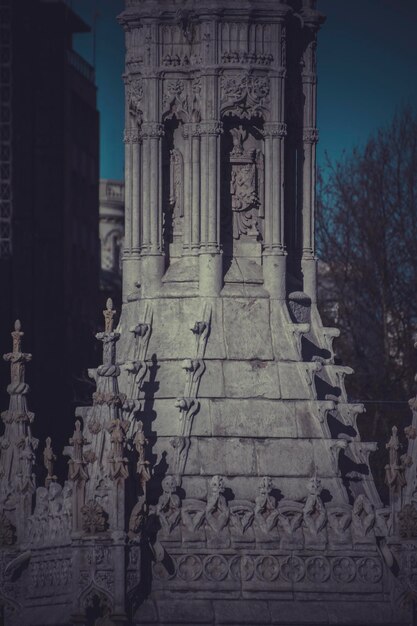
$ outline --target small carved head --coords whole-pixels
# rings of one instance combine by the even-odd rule
[[[210,483],[210,491],[212,495],[219,495],[223,493],[225,489],[224,484],[224,480],[222,476],[218,475],[215,475],[211,478]]]
[[[311,495],[319,496],[321,492],[322,488],[321,484],[321,480],[317,477],[316,473],[315,473],[308,483],[308,493]]]
[[[165,494],[171,494],[175,493],[177,486],[175,477],[171,475],[167,475],[162,481],[162,488]]]
[[[272,489],[272,481],[270,477],[266,476],[262,477],[259,485],[259,491],[260,495],[265,495],[263,496],[269,495]]]
[[[62,493],[62,488],[60,484],[56,482],[51,482],[49,488],[49,500],[56,500]]]

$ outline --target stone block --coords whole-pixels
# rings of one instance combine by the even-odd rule
[[[246,625],[271,624],[271,617],[267,601],[253,600],[243,600],[241,599],[237,601],[220,600],[214,601],[214,610],[217,624],[237,625],[241,626]]]
[[[134,616],[133,621],[139,624],[158,624],[158,617],[156,607],[153,601],[148,598],[136,611]]]
[[[261,477],[265,475],[272,476],[311,476],[314,472],[314,451],[312,442],[308,440],[281,439],[277,440],[266,439],[257,441],[255,447],[257,461],[258,473]]]
[[[177,624],[190,624],[194,626],[197,624],[211,624],[213,621],[213,610],[210,601],[206,600],[200,600],[191,597],[180,600],[158,600],[159,623],[163,624],[167,623],[171,625],[174,621]]]
[[[228,361],[223,364],[225,391],[226,397],[239,398],[266,398],[277,399],[281,397],[278,364],[273,362],[255,360],[250,361]]]
[[[269,323],[269,300],[250,298],[241,299],[237,298],[224,299],[223,307],[224,331],[228,359],[256,359],[269,360],[273,359],[271,331]]]
[[[152,430],[156,432],[157,436],[174,436],[178,434],[179,428],[180,411],[175,405],[175,401],[172,397],[171,399],[164,399],[156,400],[152,408],[156,415],[156,419],[151,422]],[[198,411],[194,416],[192,424],[192,435],[201,436],[211,436],[211,426],[209,400],[205,399],[200,399],[200,407]]]
[[[292,625],[297,626],[319,624],[328,624],[328,614],[324,604],[316,602],[294,601],[290,602],[286,601],[269,601],[269,607],[273,624],[284,624],[288,626]]]
[[[295,400],[304,399],[311,399],[311,394],[310,387],[307,381],[307,375],[302,364],[286,362],[284,363],[279,363],[279,375],[283,399],[291,399]]]
[[[276,400],[252,399],[229,399],[225,400],[211,400],[210,405],[210,414],[213,436],[227,436],[276,437],[297,437],[297,425],[294,416],[294,406]]]
[[[174,359],[193,358],[195,351],[195,339],[191,329],[200,314],[200,306],[198,300],[193,298],[165,298],[163,299],[155,299],[152,303],[152,311],[153,315],[152,328],[148,350],[148,356],[155,354],[158,359]]]
[[[254,452],[254,441],[249,439],[227,438],[221,438],[213,437],[211,438],[194,438],[191,443],[186,468],[186,474],[197,474],[209,476],[217,474],[221,470],[221,474],[225,476],[241,475],[242,473],[253,474],[257,474],[256,459]]]
[[[205,360],[205,366],[206,368],[200,380],[200,384],[198,394],[198,398],[216,398],[225,396],[224,395],[223,362],[215,360]]]

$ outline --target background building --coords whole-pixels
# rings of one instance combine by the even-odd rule
[[[0,346],[8,347],[10,327],[14,319],[20,318],[36,360],[29,379],[33,390],[33,407],[43,415],[36,425],[41,437],[58,418],[62,422],[72,411],[72,403],[80,399],[76,381],[88,365],[94,364],[93,341],[94,321],[96,317],[99,273],[98,204],[99,132],[94,69],[72,49],[73,33],[89,33],[89,28],[64,2],[33,0],[1,0],[0,33],[1,57],[0,88],[1,110],[0,145],[0,282],[2,286],[0,302]],[[58,417],[56,411],[58,399],[60,408]]]
[[[99,196],[100,202],[100,218],[99,227],[101,251],[101,259],[100,290],[108,297],[112,297],[115,303],[121,303],[121,257],[123,249],[124,231],[124,182],[120,181],[105,179],[101,179]]]

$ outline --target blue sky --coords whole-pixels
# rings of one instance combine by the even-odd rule
[[[364,143],[371,133],[380,126],[389,122],[398,107],[405,103],[417,103],[417,0],[319,0],[319,9],[328,17],[319,35],[318,56],[319,83],[318,88],[318,124],[320,131],[318,162],[322,164],[326,150],[332,159],[338,158],[343,151]],[[90,25],[94,20],[94,13],[98,13],[96,20],[96,73],[98,89],[98,105],[101,117],[101,157],[100,172],[102,177],[123,179],[123,91],[122,78],[124,59],[124,35],[115,18],[123,10],[124,0],[66,0]],[[75,48],[91,62],[93,58],[93,35],[76,35]]]

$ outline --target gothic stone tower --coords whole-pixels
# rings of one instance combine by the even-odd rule
[[[120,383],[129,400],[132,437],[139,422],[147,443],[147,458],[151,475],[146,488],[148,506],[159,520],[152,583],[138,603],[137,623],[270,623],[273,602],[287,600],[297,592],[316,599],[332,588],[337,599],[350,597],[334,564],[311,550],[359,550],[352,543],[350,505],[357,499],[360,520],[369,507],[382,507],[369,470],[368,457],[376,445],[361,443],[355,420],[364,407],[348,403],[343,378],[353,370],[335,363],[332,343],[339,331],[323,326],[316,305],[316,263],[314,240],[316,121],[316,36],[323,19],[312,0],[232,0],[226,3],[215,0],[129,0],[120,20],[126,32],[126,224],[124,262],[124,306],[119,328],[118,361],[124,364]],[[379,574],[355,579],[368,594],[383,592],[381,563],[374,556],[363,556],[365,565]],[[356,560],[343,562],[353,579]],[[358,545],[365,552],[370,547],[364,534]]]
[[[149,438],[152,460],[174,476],[188,498],[204,497],[209,479],[221,473],[236,499],[253,497],[261,476],[268,475],[285,498],[304,498],[307,480],[317,473],[334,504],[344,505],[361,492],[379,503],[372,481],[367,479],[368,446],[359,441],[355,420],[362,407],[348,404],[343,380],[352,369],[335,364],[332,342],[338,330],[323,327],[316,306],[316,263],[314,247],[314,205],[316,126],[316,35],[323,18],[309,2],[285,4],[277,1],[235,0],[226,4],[213,1],[180,3],[166,0],[151,2],[130,1],[121,19],[126,32],[126,228],[124,262],[124,301],[118,359],[129,365],[122,381],[127,396],[141,402],[140,417]],[[358,466],[366,469],[357,480]],[[349,481],[349,471],[355,473],[355,480]]]
[[[314,226],[316,34],[323,19],[311,0],[227,0],[129,0],[120,19],[126,31],[126,218],[123,309],[117,330],[114,326],[116,312],[109,297],[104,312],[104,331],[95,335],[103,345],[102,365],[90,372],[96,384],[91,406],[78,409],[73,433],[64,452],[69,458],[67,480],[60,484],[54,468],[56,457],[49,436],[42,445],[44,470],[35,464],[38,441],[32,434],[33,414],[28,409],[25,367],[31,356],[23,351],[20,321],[12,333],[13,349],[4,356],[10,364],[9,408],[1,413],[0,460],[0,622],[10,626],[166,626],[367,625],[410,626],[413,601],[417,603],[417,492],[415,473],[417,458],[417,399],[412,400],[413,423],[407,430],[409,454],[400,456],[400,440],[395,428],[388,444],[386,474],[391,506],[382,508],[367,461],[376,444],[362,443],[355,421],[363,406],[349,403],[343,381],[350,368],[336,364],[332,344],[339,331],[323,327],[316,305]]]

